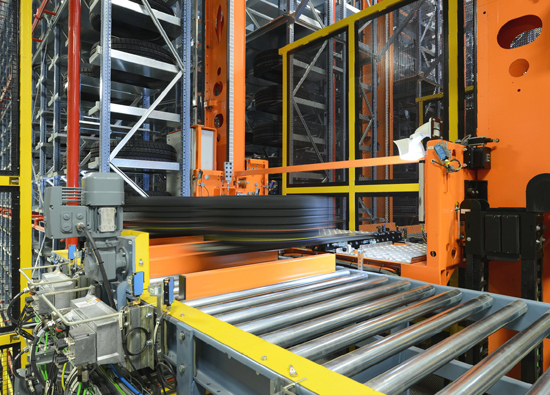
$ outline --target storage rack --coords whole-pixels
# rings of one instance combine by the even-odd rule
[[[117,171],[129,185],[129,195],[146,195],[150,193],[165,193],[167,173],[176,174],[180,183],[175,189],[176,194],[190,195],[190,179],[181,175],[190,173],[190,102],[192,74],[197,68],[190,68],[192,5],[188,2],[166,2],[174,11],[174,16],[158,10],[147,2],[124,0],[89,0],[82,2],[79,24],[81,53],[79,140],[79,171],[81,176],[88,171]],[[67,144],[68,124],[67,92],[69,83],[67,61],[69,54],[69,0],[41,0],[32,2],[36,15],[33,31],[33,144],[34,168],[33,209],[37,218],[33,233],[34,260],[40,264],[51,256],[51,250],[60,248],[57,241],[53,244],[44,239],[40,224],[44,188],[49,185],[67,185]],[[113,14],[124,14],[129,22],[156,35],[162,35],[161,29],[168,36],[175,60],[173,64],[111,48],[111,35]],[[152,160],[128,159],[122,149],[124,143],[138,141],[165,141],[166,134],[181,129],[181,146],[175,148],[179,156],[175,162],[164,159]],[[113,72],[120,74],[122,69],[157,81],[155,87],[146,87],[111,77]],[[99,32],[93,30],[89,14],[102,15]],[[89,150],[95,142],[99,146],[93,153]],[[115,139],[122,142],[115,148],[111,142]],[[167,46],[162,38],[156,43]]]

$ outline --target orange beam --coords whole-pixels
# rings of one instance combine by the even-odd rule
[[[335,254],[322,254],[320,255],[310,256],[292,259],[279,260],[251,265],[199,272],[186,275],[186,294],[188,299],[193,299],[259,287],[319,274],[329,273],[335,271]]]
[[[369,167],[404,164],[411,163],[417,163],[418,161],[403,160],[398,156],[387,156],[389,157],[371,158],[334,162],[313,164],[292,166],[263,169],[239,171],[235,172],[235,176],[240,176],[266,174],[273,174],[297,172],[304,172],[324,170],[345,169],[350,168]]]
[[[239,266],[268,261],[278,259],[278,251],[268,251],[240,254],[216,256],[197,250],[197,243],[180,243],[178,244],[170,244],[150,246],[150,277],[164,277],[173,275],[184,274],[216,269],[233,266]]]

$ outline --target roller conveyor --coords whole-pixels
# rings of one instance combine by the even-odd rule
[[[456,367],[460,373],[445,378],[455,380],[468,370],[453,360],[502,327],[519,331],[518,335],[441,393],[493,393],[488,389],[506,384],[511,393],[524,394],[529,385],[504,376],[511,367],[550,334],[550,312],[544,304],[497,295],[426,284],[417,281],[402,280],[397,277],[363,273],[352,270],[337,270],[333,274],[308,277],[298,280],[183,302],[277,346],[315,362],[336,373],[341,374],[384,394],[399,394],[430,374],[451,371],[448,367]],[[465,319],[474,320],[471,325],[424,351],[416,349],[416,345]],[[539,384],[543,388],[548,388],[548,378],[543,376]],[[361,289],[360,283],[369,283],[368,289]],[[480,389],[476,392],[472,388],[472,381]],[[543,393],[538,391],[535,384],[531,393]],[[349,352],[349,346],[358,346],[356,350]],[[453,384],[463,392],[454,392]],[[391,334],[381,337],[389,329]],[[427,318],[414,324],[421,317]]]

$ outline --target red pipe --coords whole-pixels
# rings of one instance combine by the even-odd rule
[[[50,0],[43,0],[35,15],[34,14],[35,20],[34,18],[32,29],[32,30],[33,35],[39,23],[43,16],[43,14]],[[75,2],[78,2],[79,16],[80,14],[80,0],[69,0],[69,9],[71,8],[71,4]]]
[[[69,33],[68,64],[67,121],[67,187],[79,187],[79,143],[80,133],[79,129],[80,109],[80,66],[81,2],[80,0],[69,0],[69,25],[68,29]],[[73,238],[66,241],[66,247],[77,244],[77,239]],[[44,0],[43,4],[50,0]]]

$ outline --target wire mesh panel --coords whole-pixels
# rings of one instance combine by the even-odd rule
[[[19,111],[18,102],[19,80],[19,52],[18,29],[19,9],[17,0],[0,1],[0,35],[2,39],[0,43],[0,175],[12,175],[17,174],[19,167],[19,146],[18,142],[19,130]]]
[[[0,391],[1,395],[14,395],[14,370],[20,368],[20,363],[19,359],[15,360],[20,351],[20,343],[13,343],[15,344],[0,346]]]
[[[356,22],[356,106],[357,110],[356,129],[356,159],[390,156],[395,154],[393,140],[407,138],[414,133],[419,124],[420,116],[416,99],[442,92],[444,68],[443,9],[441,0],[419,0],[375,18],[367,18]],[[359,183],[368,184],[395,179],[400,182],[418,182],[418,164],[357,169],[357,179]],[[443,106],[430,106],[424,116],[425,122],[430,117],[443,117]]]
[[[290,166],[347,160],[347,77],[347,43],[346,32],[341,32],[305,46],[290,55],[289,107],[289,162]],[[324,170],[311,172],[291,173],[289,177],[289,185],[304,185],[344,183],[347,179],[347,172],[343,170]]]
[[[19,291],[20,285],[18,269],[20,264],[19,259],[19,198],[17,189],[8,187],[0,187],[0,208],[1,212],[0,219],[0,300],[5,307]],[[6,327],[0,328],[0,332],[9,330],[9,323]],[[3,320],[5,324],[7,320]]]

